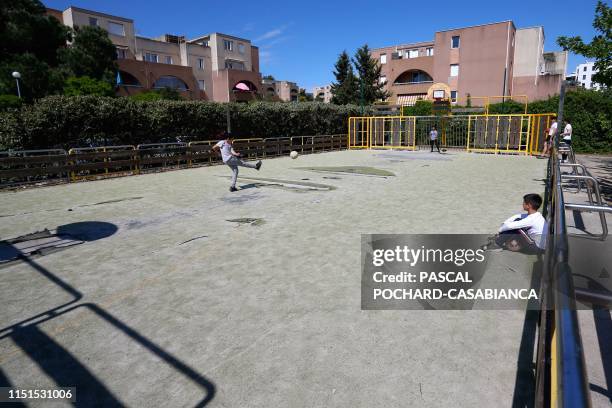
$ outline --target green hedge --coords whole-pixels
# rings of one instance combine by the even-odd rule
[[[570,122],[573,128],[572,145],[577,152],[591,153],[600,152],[612,152],[612,94],[610,90],[604,92],[578,89],[578,91],[567,92],[564,104],[564,118]],[[528,105],[528,113],[538,113],[557,112],[560,97],[556,96],[543,101],[537,101]]]
[[[35,104],[23,106],[20,111],[0,113],[0,150],[16,149],[68,148],[69,147],[174,142],[178,136],[182,141],[211,140],[221,131],[225,130],[228,105],[231,113],[232,132],[237,138],[290,136],[346,133],[348,117],[361,115],[361,108],[353,105],[341,106],[313,102],[299,103],[280,103],[258,102],[247,104],[238,103],[226,104],[197,101],[136,101],[129,98],[113,98],[94,96],[52,96],[39,100]],[[365,114],[373,114],[368,109]]]

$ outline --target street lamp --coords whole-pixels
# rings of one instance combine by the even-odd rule
[[[19,79],[21,78],[21,74],[19,72],[15,71],[12,73],[12,77],[15,78],[17,87],[17,93],[19,98],[21,98],[20,88],[19,83]]]

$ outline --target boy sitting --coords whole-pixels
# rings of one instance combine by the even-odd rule
[[[530,254],[541,253],[545,247],[544,230],[546,222],[544,218],[538,210],[542,203],[542,198],[537,194],[528,194],[523,197],[523,208],[527,213],[513,215],[502,224],[497,235],[492,238],[492,242],[484,246],[484,249],[490,249],[496,246],[502,249],[506,249],[515,252],[522,252]]]

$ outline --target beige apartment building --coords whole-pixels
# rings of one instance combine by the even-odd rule
[[[219,33],[213,33],[193,39],[168,34],[155,38],[148,38],[135,34],[134,20],[83,9],[72,6],[63,11],[47,8],[47,13],[57,18],[66,25],[72,27],[92,25],[105,29],[117,50],[117,61],[119,69],[118,94],[129,95],[147,90],[168,87],[175,88],[187,99],[209,100],[221,102],[249,100],[259,97],[262,93],[262,82],[259,70],[259,48],[251,44],[250,40]]]
[[[454,103],[465,104],[469,95],[473,106],[483,105],[486,97],[497,96],[489,102],[500,102],[503,96],[514,96],[518,102],[524,100],[520,95],[526,95],[529,100],[541,99],[558,93],[564,76],[567,60],[567,52],[544,52],[544,31],[542,27],[516,29],[512,21],[496,23],[436,32],[433,41],[398,45],[373,49],[370,54],[381,64],[381,80],[390,94],[389,103],[403,105],[412,105],[419,99],[447,99]]]
[[[330,103],[332,98],[331,85],[327,85],[315,87],[313,89],[313,96],[315,100],[317,100],[321,101],[325,103]]]
[[[264,78],[262,81],[262,86],[263,94],[269,99],[287,102],[297,102],[299,95],[299,88],[297,83],[283,80],[277,80]]]

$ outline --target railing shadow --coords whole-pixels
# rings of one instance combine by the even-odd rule
[[[535,405],[535,389],[536,385],[535,366],[535,346],[537,338],[537,332],[539,319],[538,300],[530,299],[527,306],[524,317],[523,328],[517,362],[517,367],[512,407],[515,408],[533,408]],[[540,292],[543,264],[542,257],[538,255],[538,261],[534,263],[532,270],[530,287]]]
[[[116,328],[204,390],[206,395],[194,406],[203,408],[214,398],[216,391],[215,385],[188,365],[165,350],[99,306],[93,303],[76,303],[83,299],[82,293],[23,253],[18,257],[43,276],[71,295],[73,299],[66,303],[0,329],[0,340],[8,337],[60,387],[77,387],[77,402],[72,403],[76,406],[123,406],[119,399],[80,361],[53,339],[39,328],[41,324],[81,308],[85,308]],[[102,223],[88,224],[83,222],[57,228],[58,232],[91,241],[103,238],[113,234],[117,230],[113,224]],[[11,386],[7,376],[0,369],[0,386]],[[90,229],[95,224],[98,228]]]

